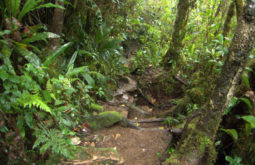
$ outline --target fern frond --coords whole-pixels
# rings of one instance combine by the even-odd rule
[[[19,103],[25,107],[30,107],[28,108],[35,107],[50,113],[52,114],[51,108],[43,101],[41,97],[35,94],[35,95],[28,94],[24,94],[23,93],[22,98],[19,99]]]
[[[40,146],[38,145],[41,145],[40,150],[41,153],[44,153],[51,150],[53,154],[62,155],[68,158],[70,158],[73,156],[73,152],[75,148],[76,147],[71,145],[70,146],[69,139],[63,135],[61,131],[56,129],[48,129],[44,128],[42,129],[38,129],[35,133],[35,135],[37,138],[33,146],[33,148],[36,148]]]

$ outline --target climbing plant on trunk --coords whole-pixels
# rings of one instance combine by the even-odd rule
[[[220,77],[218,78],[216,86],[210,98],[205,106],[202,107],[200,111],[200,115],[196,123],[194,128],[188,131],[184,132],[184,137],[178,148],[175,153],[171,155],[169,159],[166,162],[166,164],[171,164],[182,165],[184,164],[195,165],[201,164],[206,165],[211,163],[215,161],[216,157],[216,153],[214,147],[214,140],[225,110],[227,106],[232,98],[237,85],[241,75],[245,67],[247,60],[252,49],[254,45],[255,37],[255,0],[247,0],[246,5],[243,9],[243,14],[240,18],[240,22],[238,22],[237,28],[233,39],[231,44],[229,48],[229,52],[225,61]]]
[[[231,28],[231,20],[235,14],[235,2],[233,1],[230,5],[228,11],[226,19],[224,23],[223,34],[223,36],[227,36],[227,35],[229,32]]]

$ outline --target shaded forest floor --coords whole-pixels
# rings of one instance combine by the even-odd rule
[[[159,165],[167,158],[170,144],[172,137],[169,125],[163,122],[162,116],[164,117],[170,111],[172,106],[171,100],[179,96],[177,88],[174,96],[167,96],[160,91],[156,89],[154,82],[158,75],[162,73],[162,69],[155,69],[148,67],[142,75],[130,75],[119,79],[118,83],[118,87],[112,94],[113,97],[111,101],[99,103],[104,107],[104,111],[117,111],[123,116],[128,119],[140,129],[131,128],[128,126],[123,127],[121,123],[116,124],[113,126],[89,133],[85,139],[82,138],[78,140],[79,145],[94,148],[96,149],[86,150],[86,154],[91,155],[84,157],[84,153],[80,153],[80,159],[74,160],[70,162],[66,162],[66,164],[121,164],[130,165],[134,164],[145,165]],[[85,124],[84,126],[86,133],[89,129]]]
[[[169,127],[161,121],[159,122],[153,120],[162,119],[158,117],[171,107],[164,104],[169,101],[165,96],[161,96],[158,94],[154,97],[147,93],[147,97],[138,90],[136,80],[129,77],[125,77],[126,83],[120,82],[120,87],[114,92],[112,101],[106,102],[101,102],[101,104],[104,108],[104,111],[116,111],[118,112],[138,126],[140,130],[124,126],[119,123],[111,127],[102,129],[101,130],[89,133],[88,140],[81,140],[80,145],[88,147],[95,147],[99,150],[87,151],[87,155],[93,155],[89,159],[86,157],[75,160],[71,162],[65,162],[68,164],[121,164],[130,165],[134,164],[145,165],[158,165],[167,158],[167,150],[170,144],[172,137]],[[161,98],[166,100],[157,100]],[[101,149],[107,149],[102,152]],[[84,129],[88,129],[85,125]],[[163,110],[161,106],[164,106]]]

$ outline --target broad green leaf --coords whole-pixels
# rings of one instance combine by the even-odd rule
[[[255,116],[247,115],[249,116],[245,116],[241,117],[242,119],[250,123],[251,125],[252,130],[254,127],[255,129]]]
[[[11,33],[11,31],[9,30],[3,30],[5,31],[0,31],[0,36],[7,35]]]
[[[12,9],[11,12],[12,10],[12,17],[16,17],[20,7],[21,0],[12,0],[11,3],[12,7],[11,5]]]
[[[35,9],[45,8],[49,8],[53,7],[63,9],[63,10],[66,9],[62,6],[57,4],[47,3],[48,4],[44,4],[37,7]]]
[[[235,141],[238,140],[238,134],[236,130],[234,129],[220,129],[230,135]]]
[[[253,72],[254,73],[253,69],[249,67],[245,67],[245,71]]]
[[[67,78],[70,78],[75,75],[79,75],[78,74],[86,72],[88,69],[87,70],[88,67],[87,66],[83,66],[83,67],[76,68],[69,70],[68,71],[66,74]]]
[[[242,101],[249,107],[247,108],[252,109],[253,105],[252,107],[252,104],[249,99],[245,98],[240,98],[238,99]]]
[[[27,45],[19,43],[16,43],[15,49],[29,62],[37,68],[40,68],[41,64],[40,60],[37,55],[33,53],[33,52],[26,49],[26,47]]]
[[[250,86],[249,77],[247,72],[244,72],[242,75],[242,79],[247,87],[250,88]]]
[[[224,37],[221,33],[218,37],[219,41],[219,42],[222,46],[224,43]]]
[[[42,0],[27,0],[22,9],[18,17],[18,20],[21,21],[22,19],[28,12],[33,11],[38,4],[41,3]]]
[[[47,58],[43,64],[46,68],[47,67],[51,64],[52,64],[52,63],[57,57],[63,53],[64,53],[64,51],[72,45],[72,42],[69,42],[65,44],[60,47]]]
[[[237,97],[233,97],[229,103],[224,113],[224,115],[228,114],[233,107],[238,103],[238,98]]]
[[[230,163],[232,163],[234,160],[233,161],[232,157],[228,156],[225,156],[225,160]]]
[[[69,71],[69,69],[72,64],[73,66],[76,59],[78,53],[79,52],[75,51],[70,60],[67,66],[67,67]]]
[[[83,75],[88,84],[88,85],[95,86],[95,82],[93,78],[88,74],[85,74]]]

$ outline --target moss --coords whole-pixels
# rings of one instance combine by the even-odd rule
[[[91,109],[97,112],[103,112],[104,110],[103,106],[96,104],[92,103],[90,107]]]
[[[178,100],[178,104],[176,106],[174,110],[174,114],[178,115],[179,114],[185,114],[186,112],[186,104],[187,106],[190,102],[191,103],[190,97],[189,97],[185,95],[184,97]]]
[[[232,2],[229,8],[227,15],[227,17],[224,24],[223,32],[223,36],[227,36],[227,35],[229,32],[231,28],[230,24],[231,26],[231,20],[232,18],[235,14],[235,2]]]
[[[196,87],[195,88],[189,89],[187,92],[187,94],[190,98],[193,104],[194,103],[201,105],[205,102],[204,91],[202,88]]]
[[[196,159],[200,160],[204,160],[202,164],[208,164],[215,161],[217,155],[215,151],[214,144],[210,137],[209,137],[204,133],[198,130],[191,129],[193,130],[189,130],[187,134],[187,138],[184,139],[186,140],[182,142],[181,147],[166,160],[164,164],[179,165],[185,164],[185,162],[192,161],[196,161]]]
[[[93,119],[89,122],[93,130],[97,130],[105,127],[109,127],[113,125],[118,122],[122,121],[123,120],[123,116],[118,112],[114,111],[105,111],[107,112],[102,112],[98,114],[99,115],[93,117]]]

